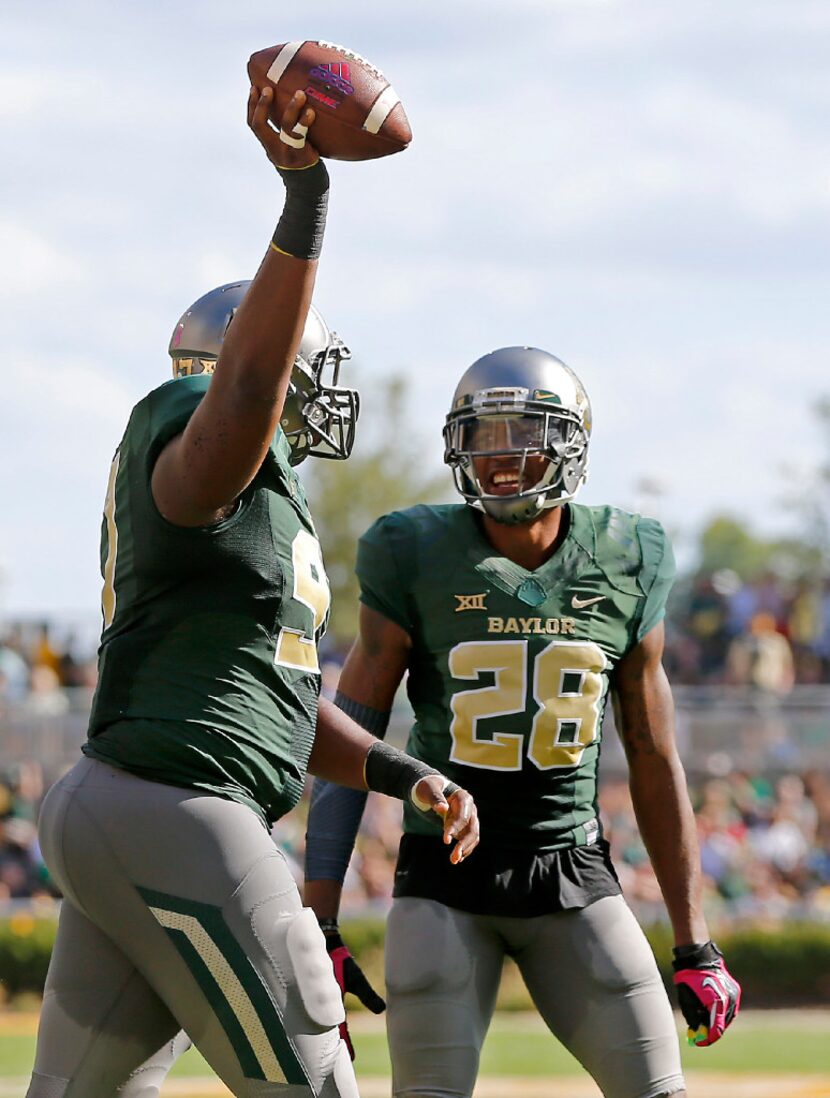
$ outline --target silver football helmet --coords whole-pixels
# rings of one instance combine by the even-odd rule
[[[346,459],[352,450],[359,411],[358,391],[338,385],[341,362],[351,357],[350,351],[335,333],[329,329],[320,313],[311,305],[295,361],[282,414],[281,425],[291,447],[291,464],[296,465],[309,456],[337,459]],[[214,372],[223,340],[250,282],[240,281],[218,287],[197,300],[183,315],[175,327],[169,345],[174,377]]]
[[[587,476],[589,443],[592,423],[590,402],[581,381],[563,362],[543,350],[527,347],[505,347],[485,355],[468,368],[458,384],[444,425],[445,463],[452,468],[456,486],[468,504],[482,509],[495,520],[510,525],[530,521],[544,510],[573,500]],[[497,484],[483,482],[477,473],[474,458],[505,458],[493,464],[502,490],[494,491]],[[542,474],[531,483],[527,474],[528,458],[546,458]],[[506,471],[498,472],[498,465],[504,465]]]

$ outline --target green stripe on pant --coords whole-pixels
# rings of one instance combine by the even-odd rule
[[[269,990],[227,925],[218,907],[138,887],[138,891],[185,961],[203,991],[235,1050],[244,1075],[249,1078],[293,1084],[309,1085],[308,1077],[286,1033],[280,1014]]]

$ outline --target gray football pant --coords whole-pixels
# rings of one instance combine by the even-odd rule
[[[650,946],[622,896],[602,898],[586,908],[529,918],[472,915],[426,899],[402,898],[394,902],[386,932],[387,1029],[393,1068],[393,1094],[402,1098],[457,1098],[472,1095],[482,1045],[492,1016],[505,955],[514,957],[535,1005],[551,1031],[593,1076],[606,1098],[650,1098],[684,1091],[675,1021]]]
[[[117,1094],[155,1098],[166,1071],[187,1039],[175,1036],[182,1028],[238,1098],[358,1098],[349,1055],[336,1029],[344,1008],[316,918],[302,904],[290,870],[253,810],[218,797],[148,781],[85,758],[49,792],[41,811],[40,836],[45,860],[65,896],[41,1014],[36,1063],[27,1098],[112,1098]]]

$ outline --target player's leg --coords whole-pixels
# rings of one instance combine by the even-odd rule
[[[399,1098],[467,1098],[472,1094],[478,1070],[480,1051],[492,1016],[505,953],[500,937],[489,928],[487,918],[464,913],[427,899],[403,898],[395,900],[387,923],[386,944],[387,1027],[393,1074],[393,1094]]]
[[[167,1008],[119,948],[67,900],[62,906],[58,931],[47,978],[41,1012],[35,1067],[27,1098],[68,1098],[72,1095],[114,1094],[120,1083],[129,1078],[124,1093],[130,1098],[158,1098],[159,1086],[175,1056],[174,1037],[180,1027]]]
[[[351,1063],[336,1031],[343,1007],[317,921],[302,905],[290,871],[254,812],[237,803],[143,780],[86,759],[61,786],[65,817],[59,836],[74,896],[92,921],[103,929],[132,961],[233,1093],[242,1096],[304,1098],[314,1095],[355,1098],[357,1093]],[[110,1092],[87,1090],[83,1098],[111,1098]]]
[[[185,1033],[180,1030],[172,1041],[167,1041],[158,1051],[132,1072],[126,1081],[117,1090],[117,1098],[159,1098],[164,1081],[177,1060],[192,1047],[192,1043]]]
[[[521,921],[512,937],[512,950],[533,1000],[551,1030],[594,1077],[606,1098],[681,1098],[685,1093],[675,1020],[652,952],[637,921],[621,896],[603,898],[581,910],[563,912]]]

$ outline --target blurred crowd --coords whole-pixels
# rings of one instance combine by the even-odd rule
[[[37,816],[46,785],[42,768],[38,762],[28,760],[16,765],[0,776],[0,911],[4,902],[21,899],[48,899],[56,895],[41,857],[37,836]]]
[[[713,918],[777,922],[789,918],[830,920],[830,767],[810,770],[793,755],[769,755],[774,764],[749,773],[739,770],[739,755],[722,750],[723,768],[703,763],[700,777],[690,763],[691,787],[698,820],[708,909]],[[820,589],[813,585],[788,585],[771,574],[744,585],[733,572],[698,575],[677,590],[667,624],[667,669],[677,685],[741,687],[781,705],[795,685],[830,683],[830,582]],[[31,622],[7,628],[0,636],[0,903],[55,896],[37,844],[36,821],[41,798],[65,759],[50,762],[49,750],[36,751],[38,726],[67,726],[74,714],[68,752],[77,752],[96,675],[93,641],[47,623]],[[344,890],[344,914],[387,911],[400,830],[400,805],[372,794]],[[599,798],[602,817],[625,894],[642,919],[649,922],[666,918],[659,890],[637,830],[627,783],[608,763]],[[304,854],[305,808],[280,821],[275,836],[301,879]],[[333,694],[339,667],[336,657],[324,662],[324,691]],[[817,736],[827,743],[827,722],[822,708]],[[741,727],[748,736],[756,726],[739,714]],[[780,721],[785,737],[794,735],[790,719]],[[401,728],[407,719],[405,708],[396,717]],[[45,775],[41,762],[53,768]]]
[[[685,585],[680,585],[670,601],[667,634],[666,666],[672,681],[681,684],[726,684],[749,687],[773,695],[784,696],[797,684],[830,683],[830,582],[787,582],[773,573],[763,574],[753,582],[743,583],[735,572],[725,569],[711,573],[700,573]]]
[[[790,919],[830,921],[830,771],[780,775],[776,780],[737,771],[727,776],[690,783],[697,818],[707,915],[716,923],[739,921],[774,924]],[[627,782],[616,779],[601,786],[600,805],[607,837],[625,896],[645,924],[665,919],[658,885],[636,825]]]
[[[736,772],[725,777],[692,780],[691,789],[698,823],[707,911],[714,924],[743,921],[773,925],[786,920],[830,921],[830,771],[780,775],[776,779]],[[46,783],[40,765],[32,761],[19,765],[0,779],[0,913],[6,900],[48,899],[56,895],[41,858],[36,831],[37,813]],[[371,794],[355,853],[344,884],[343,915],[385,914],[390,904],[395,860],[400,833],[400,806],[397,801]],[[601,783],[599,808],[620,881],[628,901],[644,924],[666,920],[658,885],[639,835],[626,780],[613,778]],[[304,858],[305,800],[298,811],[280,821],[274,834],[300,882]]]
[[[739,921],[774,924],[788,919],[830,921],[830,773],[786,774],[774,780],[737,772],[725,778],[692,781],[691,791],[697,814],[707,911],[714,924]],[[603,824],[624,894],[640,919],[647,925],[667,918],[653,870],[638,832],[627,781],[615,778],[601,783],[599,800]],[[390,900],[399,833],[400,809],[394,802],[371,794],[355,854],[344,887],[343,914],[387,911]],[[303,856],[303,823],[298,817],[281,822],[279,836],[300,875]]]
[[[711,573],[703,572],[678,584],[669,602],[665,663],[671,680],[679,685],[729,685],[745,687],[782,697],[798,684],[830,684],[830,582],[788,582],[770,571],[745,584],[732,570],[724,569]],[[9,626],[0,636],[0,715],[8,705],[25,705],[37,712],[58,712],[66,708],[65,689],[94,689],[96,674],[94,644],[67,629],[59,629],[49,623],[29,622]]]
[[[88,641],[84,644],[72,630],[58,630],[48,622],[12,623],[0,636],[0,717],[14,706],[16,712],[29,712],[33,715],[60,715],[70,707],[69,693],[74,690],[93,690],[97,679],[95,652]]]

